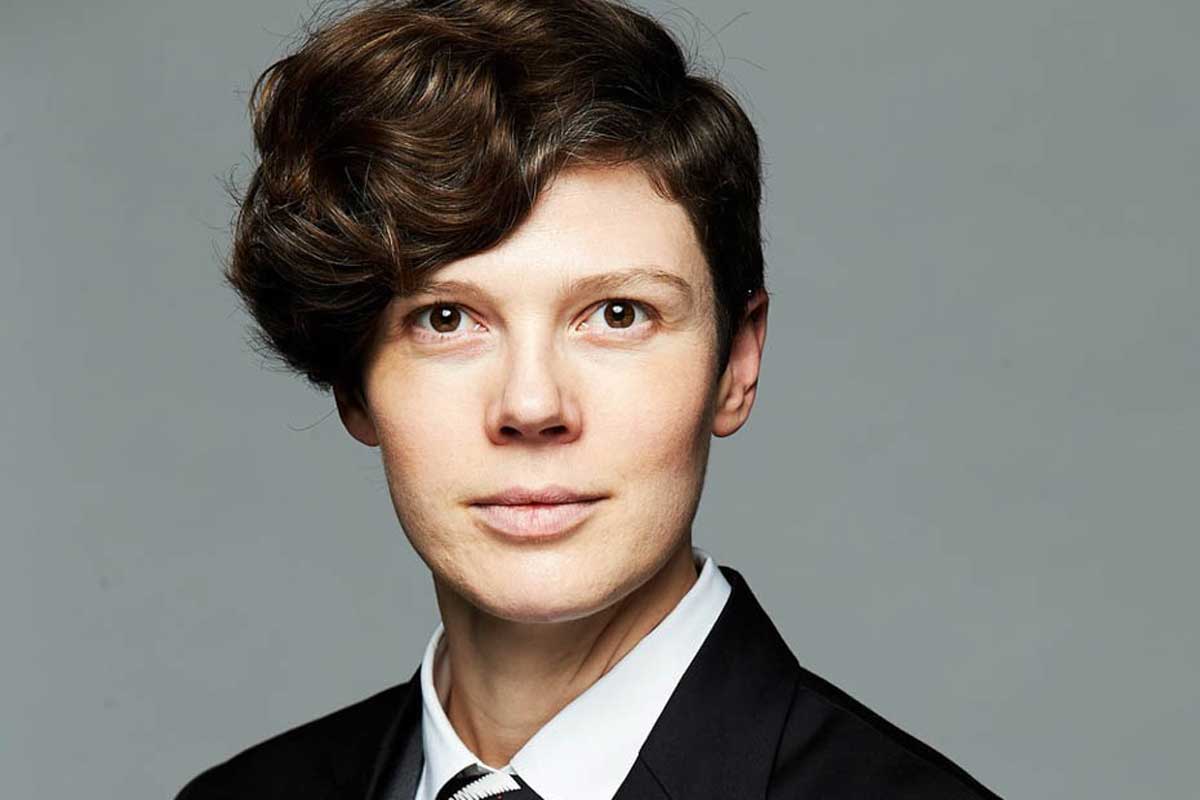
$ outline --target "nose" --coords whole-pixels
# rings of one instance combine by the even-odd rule
[[[551,342],[527,341],[510,349],[502,367],[504,371],[499,391],[489,405],[486,423],[489,437],[496,444],[557,442],[563,444],[579,437],[581,425],[580,409],[572,384],[569,367]]]

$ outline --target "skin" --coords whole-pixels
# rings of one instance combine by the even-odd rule
[[[364,370],[364,406],[338,392],[338,411],[350,435],[368,446],[379,447],[394,508],[410,542],[431,571],[445,632],[435,683],[448,717],[463,742],[486,764],[501,768],[545,722],[609,670],[676,605],[697,579],[691,556],[691,526],[700,498],[712,435],[728,436],[744,425],[753,405],[766,332],[767,294],[752,295],[723,373],[714,374],[716,339],[712,282],[698,240],[682,206],[659,197],[639,168],[626,166],[565,170],[540,196],[529,218],[499,246],[441,267],[433,280],[468,282],[476,287],[398,297],[388,306]],[[513,486],[539,488],[550,484],[603,495],[586,520],[563,536],[541,541],[514,541],[481,524],[471,501]],[[691,295],[663,280],[571,289],[573,281],[649,266],[682,282]]]

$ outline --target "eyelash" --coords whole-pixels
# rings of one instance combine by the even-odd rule
[[[418,330],[422,339],[436,342],[461,338],[464,334],[460,333],[454,334],[440,333],[417,325],[418,319],[427,312],[439,307],[453,307],[470,317],[470,313],[461,305],[448,300],[438,300],[414,310],[409,316],[407,327]],[[646,318],[646,323],[656,322],[659,318],[656,309],[646,303],[623,297],[606,298],[591,308],[585,319],[589,318],[598,310],[609,304],[618,302],[627,303],[642,311]],[[613,334],[616,338],[625,338],[639,335],[645,323],[640,324],[636,322],[629,328],[621,329],[611,328],[610,331],[627,331],[632,333],[620,332]]]

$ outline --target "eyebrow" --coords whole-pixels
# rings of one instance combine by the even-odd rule
[[[693,303],[695,294],[693,288],[688,281],[679,275],[655,266],[638,266],[579,278],[568,282],[563,291],[563,295],[605,293],[612,293],[640,285],[651,284],[665,286],[681,294],[688,303]],[[449,280],[429,280],[418,285],[411,295],[431,293],[457,293],[474,296],[485,296],[488,292],[478,285],[469,281]]]

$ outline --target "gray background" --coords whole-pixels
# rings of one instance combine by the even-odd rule
[[[702,53],[745,102],[766,144],[770,330],[758,405],[747,428],[715,446],[695,539],[745,574],[802,662],[951,757],[1005,797],[1194,797],[1200,648],[1194,618],[1200,421],[1198,220],[1200,3],[1104,0],[693,2],[647,4]],[[265,737],[409,677],[437,617],[427,573],[397,526],[376,456],[343,432],[330,399],[263,365],[245,342],[244,317],[217,278],[230,213],[221,176],[247,177],[251,157],[244,93],[310,12],[302,0],[67,2],[0,2],[0,504],[0,609],[5,647],[0,695],[0,793],[9,798],[165,798],[201,769]]]

